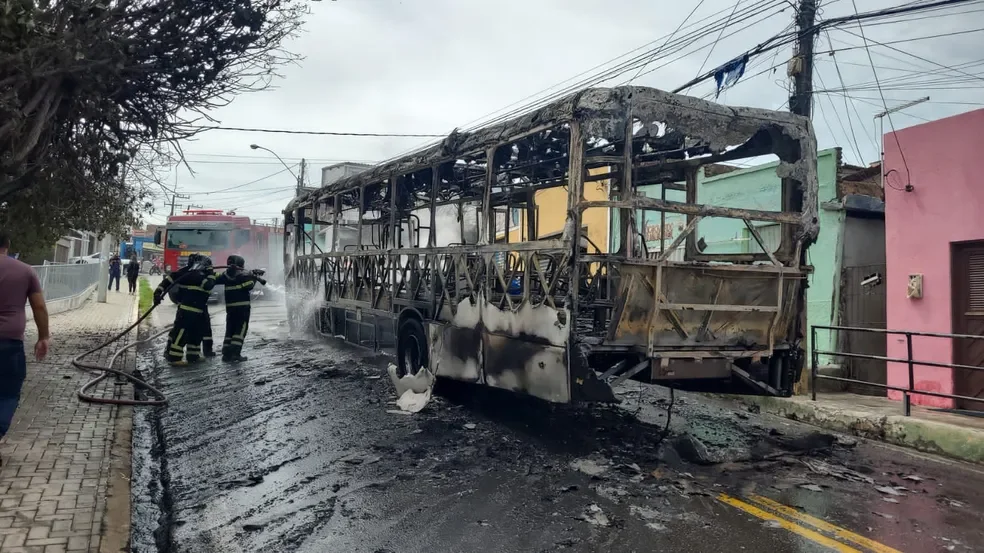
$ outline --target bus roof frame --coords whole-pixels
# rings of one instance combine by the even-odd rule
[[[467,155],[484,154],[492,147],[518,139],[540,129],[576,122],[582,125],[582,136],[620,136],[630,116],[648,122],[665,122],[675,130],[703,142],[709,155],[674,161],[678,165],[701,165],[765,154],[775,154],[779,159],[777,176],[798,182],[802,197],[798,235],[811,243],[819,232],[816,163],[809,163],[810,156],[816,158],[816,141],[811,122],[808,118],[785,112],[745,107],[732,107],[693,97],[675,94],[649,87],[624,86],[612,88],[591,88],[580,91],[508,120],[471,131],[453,131],[442,141],[372,167],[365,171],[301,194],[290,201],[283,213],[290,217],[297,208],[367,185],[384,182],[393,177],[417,172]]]

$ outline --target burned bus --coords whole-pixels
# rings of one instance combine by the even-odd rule
[[[681,389],[789,396],[802,371],[808,267],[805,253],[818,232],[815,136],[808,119],[782,112],[730,107],[645,87],[589,88],[518,117],[468,132],[454,132],[439,143],[298,196],[285,208],[285,264],[290,322],[367,347],[394,352],[400,375],[426,368],[438,376],[528,394],[553,402],[614,401],[614,388],[628,378]],[[710,169],[764,157],[776,160],[775,198],[753,210],[726,199],[702,203],[700,183]],[[739,227],[754,247],[722,249],[707,241],[701,231],[715,225]],[[676,234],[650,232],[648,221],[659,229],[676,228]]]

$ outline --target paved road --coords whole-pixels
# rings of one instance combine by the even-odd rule
[[[144,353],[139,361],[169,395],[172,406],[137,423],[134,492],[151,500],[136,505],[134,551],[211,552],[342,552],[361,553],[460,552],[827,551],[924,552],[984,550],[984,474],[974,467],[817,432],[811,427],[746,411],[694,395],[677,395],[668,438],[661,440],[669,398],[660,388],[639,385],[626,391],[622,408],[555,406],[485,390],[450,385],[422,412],[412,416],[392,413],[393,392],[383,371],[388,359],[334,342],[289,340],[277,305],[257,306],[246,351],[251,360],[239,366],[215,362],[183,370],[160,366],[160,352]],[[218,310],[214,311],[216,337],[223,331]]]

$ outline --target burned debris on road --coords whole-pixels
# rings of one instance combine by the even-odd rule
[[[937,551],[939,545],[983,543],[977,497],[946,474],[950,469],[816,431],[811,427],[748,412],[732,404],[677,392],[669,432],[664,434],[669,397],[665,389],[634,383],[621,391],[622,405],[565,405],[451,381],[439,381],[435,395],[419,410],[408,415],[397,407],[398,396],[387,374],[390,359],[332,341],[289,340],[277,329],[261,332],[247,363],[176,370],[157,366],[153,355],[142,356],[142,367],[173,399],[174,406],[136,432],[149,437],[142,476],[154,491],[134,534],[135,552],[377,552],[486,551],[490,543],[505,552],[644,550],[659,542],[666,551],[719,551],[722,543],[748,550],[800,550],[802,538],[777,523],[751,516],[729,501],[774,513],[768,502],[818,516],[902,551]],[[881,488],[888,487],[903,495],[886,495]]]

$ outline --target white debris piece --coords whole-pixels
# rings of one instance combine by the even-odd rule
[[[600,507],[596,504],[591,504],[586,512],[581,515],[581,519],[589,523],[597,526],[608,527],[610,524],[610,520],[604,513]]]
[[[397,376],[397,366],[391,363],[387,368],[398,397],[396,404],[403,412],[413,413],[419,412],[430,402],[436,377],[422,366],[414,375]]]
[[[597,476],[607,471],[610,466],[610,462],[606,459],[598,457],[589,457],[575,460],[570,465],[572,469],[579,471],[590,476]]]

